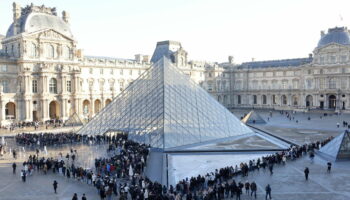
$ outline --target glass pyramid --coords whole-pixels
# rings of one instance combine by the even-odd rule
[[[65,122],[64,125],[67,126],[82,126],[84,124],[83,121],[84,120],[81,120],[77,113],[75,113],[69,117]]]
[[[347,131],[345,131],[345,132],[336,137],[324,146],[319,150],[321,153],[325,154],[335,160],[340,159],[349,159],[350,157],[350,133]]]
[[[91,135],[98,134],[103,134],[110,131],[124,131],[129,133],[129,137],[134,140],[143,143],[150,144],[152,147],[165,149],[206,142],[213,140],[236,136],[253,132],[224,107],[213,98],[204,90],[176,67],[166,58],[162,58],[130,85],[109,104],[96,115],[92,120],[79,130],[79,133]]]

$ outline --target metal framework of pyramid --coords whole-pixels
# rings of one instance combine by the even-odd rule
[[[184,74],[167,59],[162,58],[117,96],[88,123],[78,131],[79,133],[91,135],[102,134],[112,131],[121,131],[128,132],[131,139],[142,143],[150,144],[152,147],[165,149],[200,143],[223,138],[236,136],[253,132],[202,88],[191,80],[189,76]]]
[[[81,119],[78,115],[77,113],[73,113],[65,122],[64,125],[67,126],[80,126],[84,125],[83,120],[81,120]]]
[[[253,124],[265,124],[266,122],[260,115],[253,110],[249,112],[241,121],[246,124],[246,123]]]
[[[345,131],[345,132],[336,137],[320,149],[319,152],[328,156],[334,160],[350,159],[350,133],[347,131]]]

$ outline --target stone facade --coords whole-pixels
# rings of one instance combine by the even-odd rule
[[[194,81],[199,84],[221,103],[228,108],[244,108],[249,107],[275,109],[331,109],[346,110],[350,109],[349,99],[350,95],[349,61],[350,51],[349,34],[347,28],[340,28],[330,29],[327,34],[322,32],[320,43],[315,49],[312,55],[306,58],[243,63],[235,64],[231,55],[227,63],[214,63],[198,61],[189,61],[186,52],[179,42],[171,41],[158,42],[156,49],[150,61],[150,56],[137,54],[134,59],[120,59],[104,57],[86,56],[77,47],[77,42],[70,30],[68,12],[62,11],[62,17],[57,16],[56,8],[30,5],[22,8],[14,2],[13,7],[13,21],[8,30],[6,36],[0,36],[0,121],[2,126],[16,121],[45,121],[51,119],[60,119],[65,120],[75,113],[85,119],[91,118],[146,70],[160,57],[167,56],[178,67]]]

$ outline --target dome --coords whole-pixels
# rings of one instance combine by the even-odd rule
[[[10,37],[24,32],[29,33],[47,29],[52,29],[60,33],[69,37],[73,38],[73,36],[71,32],[69,24],[59,17],[55,15],[51,15],[46,13],[30,13],[30,14],[23,16],[19,19],[19,29],[16,34],[14,31],[14,24],[12,23],[7,32],[6,37]]]
[[[346,27],[334,27],[336,28],[328,29],[328,34],[321,33],[321,38],[318,44],[317,48],[319,48],[327,45],[333,43],[344,45],[350,45],[350,36],[348,31]]]

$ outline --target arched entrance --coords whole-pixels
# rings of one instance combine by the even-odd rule
[[[16,119],[16,107],[14,103],[12,102],[10,102],[6,104],[5,107],[5,119]]]
[[[88,115],[90,111],[90,104],[89,100],[84,100],[83,103],[83,113],[84,115]]]
[[[95,99],[94,106],[94,113],[96,114],[100,111],[101,107],[101,102],[98,98],[96,101]]]
[[[309,94],[306,98],[306,107],[312,107],[313,105],[313,97],[310,95]]]
[[[111,100],[109,99],[108,98],[105,102],[106,107],[109,103],[111,103]]]
[[[49,115],[50,119],[59,119],[60,115],[60,107],[58,102],[56,101],[52,101],[51,103],[50,101],[49,108]]]
[[[329,101],[329,109],[335,109],[336,107],[336,96],[334,95],[330,95],[328,99]]]

